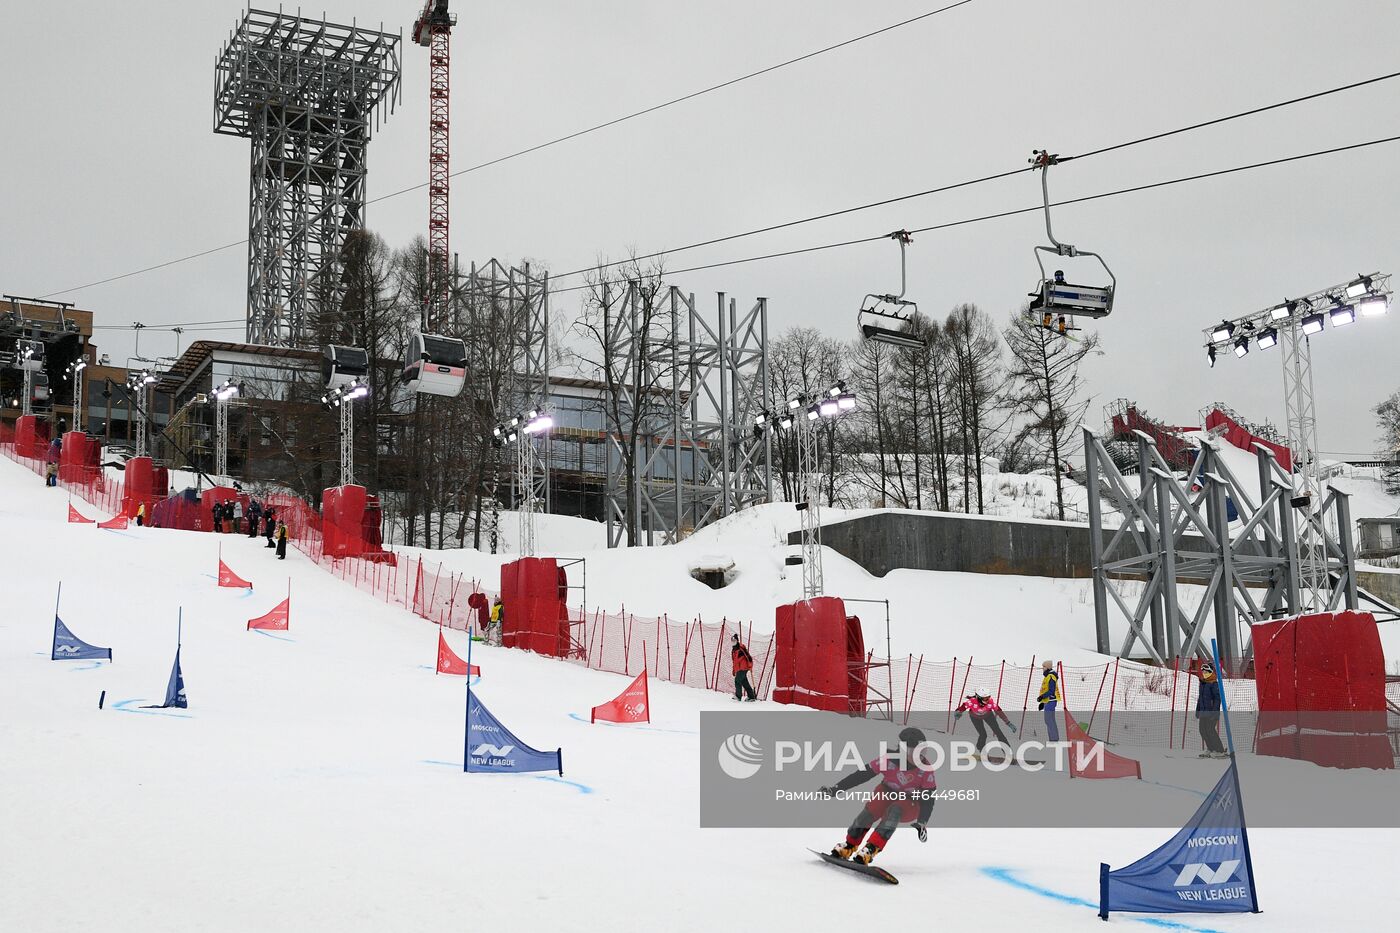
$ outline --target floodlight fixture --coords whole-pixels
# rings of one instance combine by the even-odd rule
[[[818,407],[814,405],[808,408],[806,414],[808,421],[816,421],[820,415]]]
[[[1294,301],[1286,301],[1269,310],[1269,316],[1272,321],[1278,321],[1285,320],[1291,316],[1296,305]]]
[[[794,423],[793,415],[789,413],[785,413],[779,417],[778,422],[779,428],[786,430],[790,429]]]
[[[1277,344],[1278,334],[1276,328],[1267,328],[1259,334],[1257,341],[1258,349],[1268,349],[1273,347]]]
[[[1319,313],[1316,313],[1303,317],[1300,323],[1300,327],[1303,334],[1311,336],[1320,333],[1324,328],[1325,319],[1323,314]]]
[[[828,389],[827,393],[828,397],[836,398],[846,391],[846,384],[844,380],[838,380]]]
[[[1234,323],[1227,320],[1218,325],[1212,332],[1212,340],[1217,341],[1224,341],[1230,339],[1234,334],[1236,328]]]
[[[1330,320],[1334,327],[1340,327],[1353,323],[1356,318],[1356,312],[1354,306],[1343,304],[1339,304],[1332,309],[1329,314]]]
[[[1242,336],[1235,341],[1234,346],[1234,351],[1236,356],[1242,358],[1250,352],[1249,340],[1249,336]]]
[[[839,404],[835,398],[828,398],[823,400],[819,403],[818,410],[819,414],[824,417],[835,417],[839,412]]]
[[[1374,317],[1386,314],[1388,310],[1388,299],[1384,296],[1372,296],[1361,301],[1355,306],[1362,317]]]
[[[838,406],[841,411],[849,411],[856,408],[857,402],[855,393],[851,392],[846,392],[837,397],[837,402]]]
[[[1347,298],[1358,298],[1370,292],[1372,284],[1371,278],[1363,275],[1346,286],[1345,293]]]
[[[756,427],[762,427],[766,424],[768,416],[766,412],[761,412],[755,416],[754,423]]]
[[[789,400],[787,404],[790,411],[794,411],[801,407],[802,401],[800,397]]]
[[[1217,352],[1213,344],[1207,346],[1207,353],[1210,367],[1214,368],[1217,356]]]

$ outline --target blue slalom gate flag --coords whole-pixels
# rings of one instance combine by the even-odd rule
[[[1163,846],[1133,864],[1111,872],[1106,864],[1101,865],[1100,892],[1100,917],[1107,918],[1110,910],[1144,912],[1257,912],[1257,900],[1239,794],[1234,761],[1188,824]]]
[[[160,708],[187,708],[187,701],[180,663],[180,649],[177,645],[177,650],[164,701]]]
[[[98,647],[85,642],[72,633],[57,614],[55,616],[51,660],[70,659],[99,659],[112,660],[112,650],[108,648]]]
[[[472,692],[468,689],[464,769],[468,772],[509,773],[556,770],[562,777],[562,748],[548,753],[531,748],[522,742],[492,715]]]

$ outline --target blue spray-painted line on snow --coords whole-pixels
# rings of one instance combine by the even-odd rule
[[[624,724],[605,722],[593,722],[588,718],[576,713],[570,712],[569,717],[575,720],[586,724],[620,728],[630,731],[646,731],[677,734],[698,735],[697,731],[687,730],[669,729],[644,725]]]
[[[563,784],[574,788],[584,794],[593,794],[596,790],[590,786],[551,775],[532,775],[532,779]],[[424,759],[420,762],[429,765],[451,767],[459,771],[462,771],[462,764],[458,762]]]
[[[103,666],[100,661],[94,661],[89,664],[84,666],[69,668],[70,672],[84,671],[97,669]]]
[[[1066,904],[1098,910],[1099,904],[1082,898],[1066,894],[1028,882],[1015,876],[1010,868],[984,866],[979,870],[986,876],[1024,891]],[[1186,931],[1190,933],[1224,933],[1218,929],[1196,926],[1181,922],[1155,917],[1128,916],[1124,915],[1122,919],[1166,929]]]
[[[265,630],[260,629],[258,630],[250,630],[255,633],[263,636],[292,643],[296,643],[296,640],[286,637],[277,635]]]
[[[108,533],[141,540],[143,536],[136,535],[132,533],[113,529],[99,529]]]
[[[1148,780],[1144,780],[1143,783],[1150,784],[1176,790],[1182,791],[1204,799],[1209,796],[1209,792],[1202,791],[1178,785],[1161,782]]]
[[[432,670],[436,670],[435,665],[416,665],[417,669]],[[480,681],[482,675],[478,674],[479,675],[473,675],[474,679],[471,680],[470,685],[473,686],[477,685]]]
[[[130,704],[138,703],[144,698],[130,698],[111,704],[110,708],[122,712],[164,716],[175,718],[193,718],[190,714],[172,712],[158,708],[148,709],[131,707]]]

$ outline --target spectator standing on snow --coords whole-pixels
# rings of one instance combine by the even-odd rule
[[[279,521],[277,525],[276,534],[277,541],[276,548],[277,559],[284,560],[286,556],[286,551],[288,534],[286,525],[284,521]]]
[[[263,530],[266,542],[265,547],[269,549],[275,547],[273,539],[276,528],[276,511],[270,507],[266,509],[263,517],[264,525]]]
[[[243,512],[241,500],[234,499],[230,504],[231,517],[230,532],[235,534],[240,533],[242,529],[242,524]]]
[[[987,740],[987,732],[988,726],[1001,743],[1009,747],[1010,744],[1001,730],[997,720],[998,716],[1014,733],[1016,730],[1005,713],[990,695],[975,692],[967,697],[955,712],[955,720],[960,719],[964,712],[968,713],[977,732],[976,753],[980,756]]]
[[[261,517],[262,511],[260,503],[255,499],[250,499],[248,514],[248,530],[247,535],[249,539],[256,538],[260,530],[259,525]]]
[[[1205,749],[1199,757],[1225,757],[1226,753],[1218,732],[1221,704],[1221,689],[1211,662],[1204,662],[1201,667],[1199,674],[1200,681],[1196,707],[1199,730]]]
[[[740,640],[737,633],[731,636],[731,656],[735,687],[735,699],[742,702],[746,691],[748,701],[757,701],[756,693],[749,679],[749,672],[753,667],[753,659],[748,649]]]
[[[212,506],[211,511],[213,521],[214,531],[217,535],[223,533],[223,503],[219,502],[215,502]]]
[[[1054,666],[1054,662],[1047,660],[1042,664],[1043,678],[1038,698],[1038,707],[1043,713],[1049,742],[1059,742],[1058,723],[1056,716],[1057,705],[1061,698],[1059,687],[1058,675]]]
[[[135,518],[138,527],[144,526],[145,522],[146,511],[145,502],[139,503]]]
[[[488,643],[500,645],[502,641],[503,624],[505,616],[505,612],[501,599],[498,595],[494,600],[490,610],[490,625],[488,631]]]

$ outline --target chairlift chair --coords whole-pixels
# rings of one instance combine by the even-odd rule
[[[466,350],[464,340],[444,336],[416,333],[411,338],[401,379],[413,392],[455,398],[461,393],[466,377]]]
[[[925,341],[909,332],[912,321],[918,311],[917,302],[903,298],[907,289],[906,249],[912,238],[908,231],[900,230],[888,235],[899,243],[901,262],[901,288],[899,294],[867,294],[858,313],[858,325],[864,338],[873,342],[884,343],[898,347],[924,349]]]
[[[1044,320],[1050,317],[1081,317],[1102,318],[1111,313],[1116,287],[1116,278],[1107,264],[1100,255],[1057,240],[1052,231],[1048,187],[1048,168],[1061,162],[1059,157],[1044,150],[1034,150],[1030,161],[1041,174],[1044,212],[1047,235],[1052,246],[1035,246],[1035,254],[1041,275],[1036,289],[1030,293],[1032,299],[1028,311],[1033,317],[1039,315]],[[1092,257],[1102,266],[1111,281],[1105,286],[1072,284],[1066,281],[1062,270],[1055,270],[1052,277],[1047,275],[1041,253],[1073,258],[1083,256]]]
[[[366,349],[336,345],[328,345],[323,352],[322,373],[326,389],[333,390],[349,384],[367,379],[369,367],[369,359]]]

